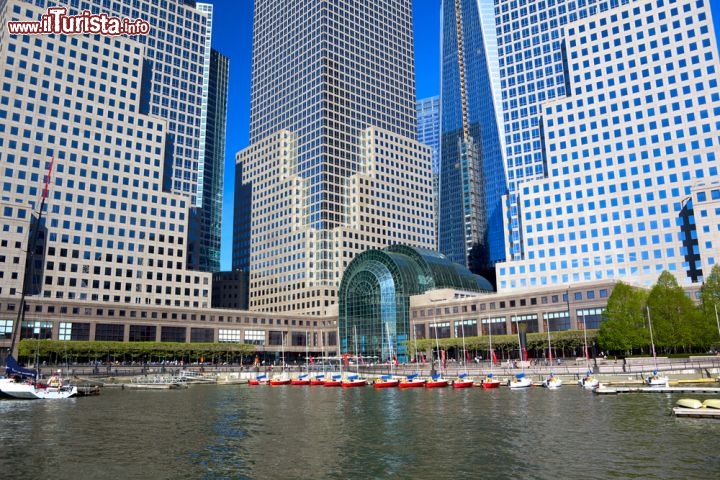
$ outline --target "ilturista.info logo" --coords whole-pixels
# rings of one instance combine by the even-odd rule
[[[94,14],[87,10],[77,15],[68,15],[65,7],[52,7],[47,9],[47,13],[43,14],[40,21],[8,21],[7,26],[9,34],[26,35],[63,34],[71,35],[78,34],[121,35],[144,35],[149,33],[150,23],[140,19],[131,20],[126,18],[111,17],[104,13],[100,14]]]

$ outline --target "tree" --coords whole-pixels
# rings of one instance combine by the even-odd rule
[[[717,322],[718,309],[720,309],[720,263],[713,266],[710,274],[706,278],[700,290],[701,300],[699,326],[699,336],[700,344],[706,347],[712,345],[720,345],[720,329]]]
[[[663,271],[659,277],[657,282],[651,290],[647,300],[647,305],[651,318],[655,345],[665,350],[675,352],[681,349],[685,352],[694,344],[698,329],[698,313],[694,303],[679,285],[674,275],[667,271]]]
[[[647,295],[646,291],[631,286],[622,282],[618,282],[608,300],[604,321],[601,323],[598,335],[599,346],[606,351],[618,351],[628,354],[634,349],[643,347],[649,344],[649,339],[644,328],[644,322],[643,309]]]

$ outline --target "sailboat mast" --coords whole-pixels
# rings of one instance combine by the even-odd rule
[[[655,348],[654,343],[652,326],[650,314],[650,309],[647,305],[648,321],[649,329],[651,342],[651,346],[652,352],[655,368],[657,371],[657,361]]]
[[[54,161],[54,157],[51,158],[42,194],[40,206],[38,213],[38,219],[34,229],[31,235],[26,254],[26,258],[19,309],[17,319],[12,332],[9,354],[14,357],[16,356],[15,348],[25,315],[25,297],[30,287],[29,282],[33,268],[33,260],[39,234],[44,207],[48,192]]]

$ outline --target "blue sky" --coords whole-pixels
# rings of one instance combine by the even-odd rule
[[[230,58],[230,80],[228,104],[225,173],[224,183],[225,187],[223,213],[221,270],[230,270],[231,266],[233,193],[234,189],[234,154],[248,145],[249,125],[252,40],[252,26],[253,4],[252,0],[207,0],[214,4],[213,47]],[[416,67],[416,86],[418,99],[436,95],[439,91],[439,22],[440,0],[413,0],[415,33]],[[713,9],[716,38],[720,32],[720,0],[708,0]]]
[[[227,120],[222,237],[221,270],[230,270],[231,266],[233,193],[235,153],[248,146],[249,129],[253,2],[249,0],[209,0],[214,6],[213,47],[230,58],[229,89]],[[417,93],[419,98],[435,95],[439,93],[439,18],[440,0],[413,0],[415,29]]]

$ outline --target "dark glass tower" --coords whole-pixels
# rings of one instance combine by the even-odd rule
[[[505,250],[502,199],[507,190],[495,101],[497,88],[497,58],[493,17],[483,20],[480,9],[484,1],[472,0],[444,0],[442,4],[442,31],[440,200],[439,205],[439,250],[455,262],[467,266],[474,272],[493,280],[495,263],[505,259]]]

